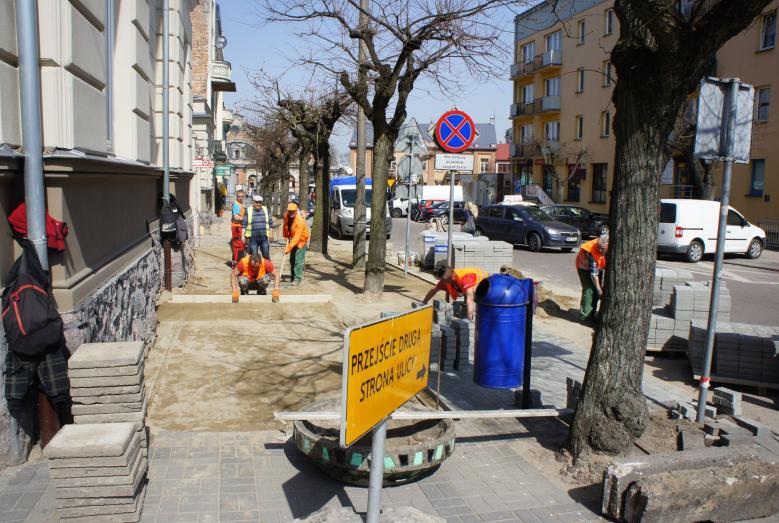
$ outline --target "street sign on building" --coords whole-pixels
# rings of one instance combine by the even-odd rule
[[[726,79],[706,78],[701,83],[700,94],[698,100],[698,110],[694,151],[697,158],[708,160],[721,160],[725,158],[725,130],[727,126],[727,110],[723,109],[725,101],[725,91],[729,88],[730,82]],[[750,163],[752,125],[754,106],[754,88],[747,84],[739,84],[737,100],[737,110],[733,140],[732,158],[735,163]]]
[[[475,124],[469,115],[462,111],[455,109],[445,113],[438,121],[435,127],[435,136],[439,146],[446,151],[450,153],[459,153],[469,148],[473,143],[477,135]]]
[[[465,171],[473,171],[474,165],[474,156],[470,154],[452,154],[440,153],[435,155],[435,169],[438,170]]]
[[[228,164],[221,164],[215,166],[215,175],[219,177],[230,177],[232,173],[232,165]]]
[[[199,156],[194,158],[193,163],[193,168],[212,168],[216,165],[214,161],[206,157]]]
[[[432,306],[426,306],[403,314],[353,327],[346,331],[343,357],[341,421],[340,444],[345,447],[354,443],[397,409],[425,388],[428,382],[432,320]]]

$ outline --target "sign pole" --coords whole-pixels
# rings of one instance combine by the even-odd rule
[[[373,430],[371,453],[367,515],[366,523],[378,523],[381,506],[381,496],[383,480],[384,466],[384,456],[387,426],[387,420],[386,418],[378,424]]]
[[[703,423],[705,418],[705,410],[707,399],[713,355],[713,348],[717,319],[721,281],[721,274],[723,262],[728,210],[734,151],[735,133],[738,104],[739,79],[731,79],[724,98],[721,136],[724,136],[724,160],[723,179],[715,257],[715,262],[712,280],[710,303],[706,337],[704,365],[701,374],[697,413],[697,423]]]
[[[404,263],[404,278],[407,278],[408,269],[409,247],[410,222],[411,202],[411,187],[413,151],[413,138],[410,136],[408,141],[409,145],[408,179],[407,209],[406,232],[405,236]]]
[[[454,192],[454,175],[455,171],[449,171],[450,181],[449,206],[447,237],[447,262],[449,266],[454,266],[454,256],[452,242],[453,212],[454,208],[453,206]]]

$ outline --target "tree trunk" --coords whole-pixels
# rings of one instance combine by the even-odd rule
[[[376,298],[381,297],[383,292],[386,257],[386,233],[385,218],[387,175],[394,149],[394,140],[386,130],[386,125],[374,123],[374,151],[372,169],[372,190],[369,249],[365,270],[364,293]]]
[[[713,164],[704,162],[695,157],[693,143],[686,151],[686,160],[691,172],[696,191],[696,197],[700,199],[709,200],[714,200],[715,196],[715,187],[712,172]]]
[[[327,247],[329,236],[329,215],[330,211],[329,190],[329,151],[326,158],[321,153],[321,145],[315,156],[314,167],[316,202],[312,227],[310,244],[310,250],[327,254]]]
[[[645,429],[648,419],[648,411],[642,389],[642,377],[648,327],[651,314],[655,262],[658,195],[658,174],[664,164],[663,143],[672,122],[665,122],[668,118],[647,119],[646,114],[656,114],[669,101],[658,94],[651,98],[633,83],[641,80],[639,75],[621,77],[614,91],[614,102],[617,109],[614,122],[616,139],[615,168],[610,214],[613,219],[608,253],[602,319],[595,335],[581,395],[571,428],[568,445],[577,460],[590,449],[614,454],[625,450]]]
[[[305,211],[307,210],[310,180],[309,175],[308,163],[310,156],[310,151],[301,144],[301,148],[298,155],[299,175],[299,184],[298,191],[299,201]]]

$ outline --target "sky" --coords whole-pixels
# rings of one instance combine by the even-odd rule
[[[244,101],[256,99],[258,95],[249,81],[249,77],[261,71],[274,75],[285,73],[290,80],[306,78],[310,75],[305,68],[293,65],[299,49],[303,47],[295,32],[302,27],[284,23],[264,24],[259,3],[248,0],[219,0],[223,32],[229,43],[224,50],[225,58],[232,66],[232,78],[237,87],[237,93],[227,93],[225,103],[230,108]],[[410,97],[407,113],[421,123],[435,121],[445,112],[455,107],[469,113],[476,123],[486,123],[494,116],[498,138],[502,143],[506,130],[510,128],[509,112],[512,101],[512,83],[509,79],[510,63],[506,63],[500,74],[500,79],[478,82],[466,77],[464,84],[471,86],[456,95],[444,94],[424,82],[418,82]],[[493,18],[504,30],[505,41],[510,44],[512,37],[514,12],[506,8]],[[352,127],[339,126],[331,142],[341,154],[347,153]]]

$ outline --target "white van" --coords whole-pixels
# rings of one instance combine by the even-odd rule
[[[718,201],[682,199],[661,199],[657,235],[657,252],[662,253],[682,254],[688,262],[698,263],[704,255],[716,252],[720,204]],[[728,212],[724,253],[741,253],[752,259],[759,258],[766,243],[766,233],[762,229],[751,224],[736,210],[730,207]]]
[[[342,239],[353,236],[354,230],[354,206],[356,198],[356,185],[348,184],[340,184],[336,185],[331,185],[330,196],[330,228],[338,239]],[[365,190],[366,208],[366,217],[367,221],[366,230],[369,235],[370,231],[372,188],[368,183]],[[388,205],[384,208],[386,237],[389,239],[391,234],[392,224]]]

